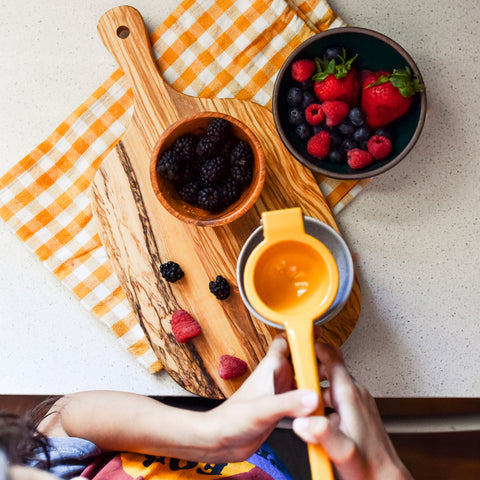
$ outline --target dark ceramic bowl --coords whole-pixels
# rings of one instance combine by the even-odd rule
[[[404,68],[408,65],[424,84],[420,71],[411,57],[401,46],[383,34],[367,29],[355,27],[340,27],[323,32],[308,39],[292,52],[280,70],[275,83],[273,97],[273,112],[276,128],[283,142],[293,156],[309,169],[329,177],[352,180],[373,177],[388,170],[400,162],[414,146],[420,135],[424,124],[426,112],[426,93],[422,92],[416,94],[411,108],[405,115],[391,124],[395,135],[391,152],[385,160],[375,161],[367,168],[356,170],[352,169],[346,164],[335,164],[324,160],[320,161],[311,156],[306,150],[306,142],[299,139],[295,132],[295,128],[288,123],[288,112],[291,107],[286,101],[288,89],[298,85],[291,77],[291,66],[296,60],[322,57],[326,48],[333,46],[344,47],[349,55],[359,54],[353,65],[359,70],[381,70],[392,71],[396,68]]]

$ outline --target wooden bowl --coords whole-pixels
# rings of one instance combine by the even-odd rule
[[[341,27],[329,30],[313,36],[301,44],[291,53],[280,70],[275,82],[272,107],[276,128],[283,142],[293,156],[301,163],[310,169],[323,175],[334,178],[352,180],[372,177],[381,174],[399,163],[411,150],[420,136],[426,118],[426,95],[424,91],[416,94],[411,108],[406,114],[391,124],[394,129],[395,138],[392,144],[392,151],[385,160],[375,161],[367,168],[356,170],[352,169],[346,164],[335,164],[325,160],[319,161],[307,152],[306,142],[299,139],[295,132],[295,128],[288,123],[288,112],[291,107],[287,103],[287,91],[298,84],[291,78],[291,66],[296,60],[310,58],[321,57],[326,48],[333,46],[344,47],[350,55],[359,54],[353,65],[359,70],[383,70],[392,71],[396,68],[410,67],[413,73],[423,82],[419,69],[409,54],[398,44],[387,36],[372,30],[356,27]]]
[[[154,192],[160,202],[170,214],[182,221],[199,226],[208,226],[212,227],[226,224],[238,219],[252,207],[260,195],[265,179],[265,159],[263,151],[259,142],[251,130],[239,120],[231,116],[217,112],[202,112],[192,116],[179,120],[166,129],[159,139],[152,154],[150,166],[150,176]],[[222,211],[213,213],[187,203],[178,195],[173,182],[158,174],[156,167],[158,158],[171,147],[177,138],[183,135],[199,136],[205,134],[208,124],[214,118],[223,118],[231,123],[233,135],[239,140],[245,140],[250,146],[254,155],[253,175],[251,183],[245,187],[239,199]]]

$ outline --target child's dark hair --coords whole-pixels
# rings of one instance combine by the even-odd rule
[[[30,412],[23,416],[12,413],[0,412],[0,448],[5,454],[10,464],[24,465],[37,458],[38,453],[44,453],[46,460],[44,465],[38,465],[39,468],[48,469],[50,466],[48,448],[48,438],[37,430],[38,426],[47,413],[50,408],[59,397],[52,397],[41,403]]]

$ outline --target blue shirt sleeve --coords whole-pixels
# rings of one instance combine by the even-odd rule
[[[49,437],[48,452],[50,460],[50,467],[49,472],[61,479],[67,480],[80,475],[85,468],[97,457],[103,452],[93,443],[84,439],[73,437]],[[44,452],[39,452],[36,459],[27,465],[33,467],[38,467],[43,464],[46,460]]]

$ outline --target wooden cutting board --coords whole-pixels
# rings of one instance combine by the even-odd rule
[[[95,177],[92,188],[92,205],[100,236],[130,303],[156,354],[169,374],[186,389],[203,397],[222,398],[230,396],[241,384],[245,377],[235,380],[222,380],[218,374],[218,358],[224,354],[234,355],[246,361],[251,372],[263,357],[273,337],[279,332],[250,316],[239,295],[235,272],[237,257],[243,244],[258,225],[262,211],[301,206],[305,214],[319,219],[336,228],[334,219],[311,172],[295,160],[284,147],[275,129],[272,114],[265,108],[251,102],[234,100],[194,98],[178,93],[163,81],[152,55],[150,42],[141,15],[133,7],[117,7],[107,12],[99,21],[98,30],[103,42],[130,80],[134,95],[134,110],[130,125],[114,149],[105,159]],[[155,196],[150,182],[149,167],[152,150],[161,133],[175,121],[202,111],[220,112],[236,117],[251,129],[261,144],[266,158],[266,181],[259,200],[243,217],[227,225],[216,227],[197,227],[178,220],[166,211]],[[332,344],[341,345],[354,328],[360,309],[360,290],[356,279],[348,304],[339,315],[324,326],[324,339]],[[171,331],[171,313],[181,308],[190,312],[201,325],[203,333],[186,344],[178,344]],[[184,279],[172,284],[163,280],[159,271],[160,264],[170,260],[179,263],[185,273]],[[231,287],[231,296],[220,302],[209,292],[208,283],[218,275],[225,276]]]

